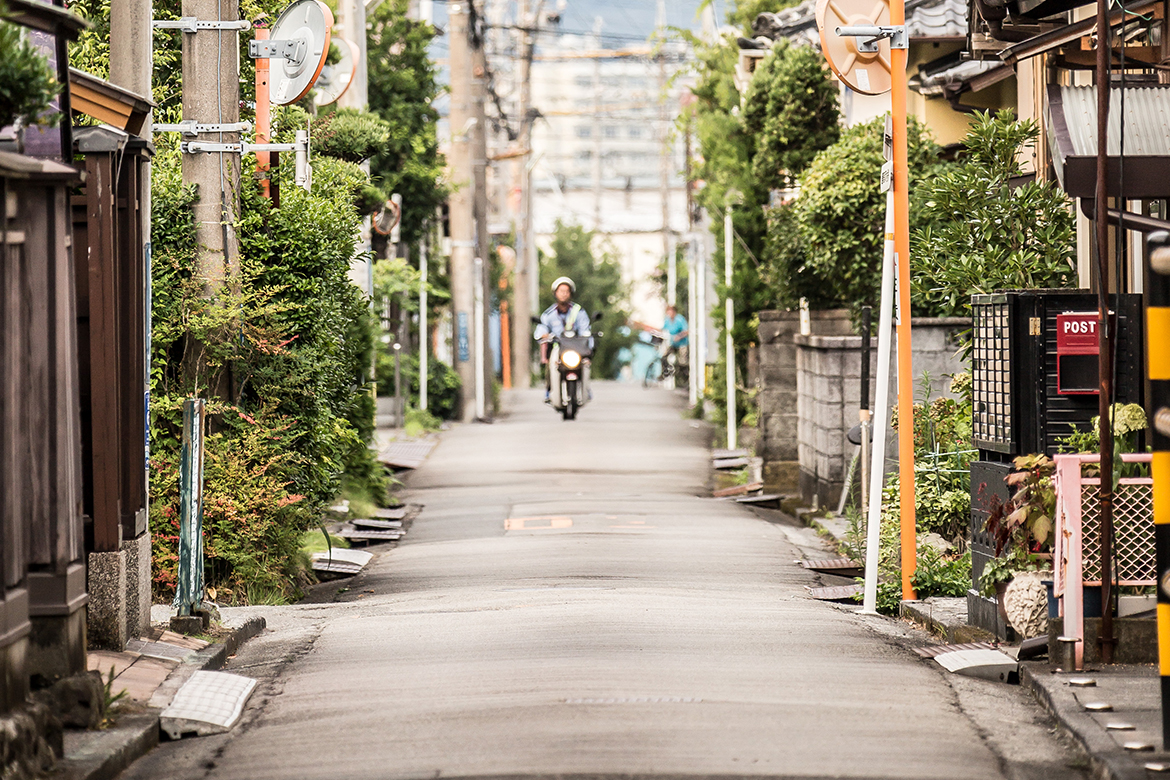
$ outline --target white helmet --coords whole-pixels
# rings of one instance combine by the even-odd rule
[[[562,284],[567,284],[570,288],[572,294],[575,294],[575,284],[572,279],[566,276],[560,276],[551,284],[551,291],[555,294],[558,287]]]

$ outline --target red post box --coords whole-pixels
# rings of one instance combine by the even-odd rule
[[[1057,361],[1057,393],[1068,395],[1099,395],[1099,379],[1098,360],[1100,345],[1098,312],[1068,312],[1057,315],[1056,357]]]

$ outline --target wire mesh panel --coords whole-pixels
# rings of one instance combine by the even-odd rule
[[[1157,581],[1152,498],[1152,485],[1147,482],[1130,483],[1123,480],[1114,493],[1114,525],[1115,577],[1119,585],[1134,586],[1154,585]],[[1082,555],[1083,579],[1086,585],[1101,584],[1101,549],[1099,485],[1083,484],[1081,492],[1082,512]]]
[[[973,376],[973,440],[978,447],[1003,452],[1014,452],[1012,389],[1011,374],[1012,343],[1011,334],[1011,304],[1004,295],[980,295],[972,297],[973,319],[972,368]]]

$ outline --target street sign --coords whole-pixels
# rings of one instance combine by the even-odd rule
[[[880,179],[880,192],[885,193],[891,189],[893,180],[893,164],[891,160],[888,160],[882,164]]]

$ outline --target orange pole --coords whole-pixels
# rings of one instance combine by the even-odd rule
[[[268,58],[257,58],[255,62],[255,135],[257,144],[265,144],[270,142],[270,89],[269,85],[270,65]],[[270,151],[257,151],[257,172],[261,175],[260,183],[264,198],[271,198],[268,173],[271,167]],[[259,41],[270,39],[266,16],[254,20],[255,39]]]
[[[500,324],[502,379],[502,387],[510,390],[512,386],[511,371],[511,361],[509,317],[507,301],[500,301]]]
[[[902,593],[903,599],[912,600],[916,598],[912,583],[916,567],[916,534],[914,468],[913,371],[911,350],[909,220],[907,127],[907,50],[891,47],[893,159],[894,225],[894,244],[897,273],[898,313],[897,336],[898,376],[898,407]],[[895,27],[905,25],[904,0],[890,0],[890,24]]]

